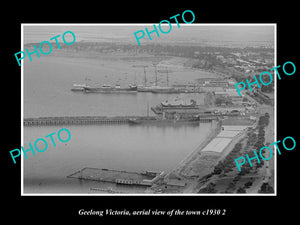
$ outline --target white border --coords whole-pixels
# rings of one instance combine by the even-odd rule
[[[275,152],[274,163],[274,194],[260,194],[256,193],[236,194],[227,194],[223,193],[211,194],[173,194],[175,193],[169,194],[100,194],[102,193],[94,194],[88,194],[80,193],[76,194],[66,193],[63,194],[59,193],[24,193],[23,164],[23,154],[21,154],[21,196],[198,196],[196,197],[205,196],[277,196],[277,151],[273,151]],[[128,24],[108,23],[99,24],[91,23],[25,23],[21,23],[21,51],[23,51],[24,39],[24,26],[89,26],[152,26],[154,25],[149,23],[147,24],[132,23]],[[224,24],[220,23],[205,23],[201,24],[197,23],[190,24],[180,24],[180,26],[274,26],[274,66],[277,66],[277,23],[228,23]],[[24,127],[23,124],[24,100],[23,96],[24,88],[24,75],[23,77],[24,69],[24,63],[21,63],[21,146],[23,146]],[[274,87],[275,87],[274,96],[274,141],[278,140],[277,139],[277,76],[275,76],[275,70],[274,73],[274,77],[276,77]]]
[[[24,110],[24,94],[23,96],[24,90],[24,75],[23,77],[24,69],[23,62],[21,62],[21,146],[24,146],[24,121],[24,114],[23,116]],[[24,195],[24,191],[23,166],[23,154],[21,154],[21,196],[26,195],[25,193]],[[23,31],[24,33],[23,24],[21,24],[21,51],[25,50],[24,49],[24,36]],[[21,147],[20,150],[21,152]]]

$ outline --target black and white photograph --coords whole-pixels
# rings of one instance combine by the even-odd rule
[[[247,155],[254,157],[253,150],[275,142],[275,113],[274,94],[276,90],[274,83],[275,77],[262,76],[262,82],[270,85],[256,84],[254,76],[275,67],[276,24],[181,24],[180,27],[173,23],[160,25],[162,30],[172,29],[170,33],[157,35],[159,31],[150,33],[150,29],[154,30],[154,24],[70,24],[22,24],[24,50],[28,56],[21,60],[23,77],[23,147],[26,152],[26,158],[22,155],[23,195],[31,194],[132,195],[190,195],[275,194],[276,188],[275,176],[276,166],[272,152],[264,151],[261,159],[245,160],[243,166],[238,167],[242,160],[235,162],[235,159]],[[246,78],[252,85],[240,91],[234,86],[239,82],[246,83]],[[146,35],[138,45],[134,32],[143,30]],[[58,130],[63,128],[67,129],[70,134]],[[59,141],[67,139],[69,134],[70,141],[66,142]],[[29,141],[32,145],[34,150],[30,149]]]
[[[135,2],[91,2],[29,3],[7,4],[2,15],[3,28],[2,32],[3,42],[2,116],[4,123],[2,155],[4,169],[2,181],[4,192],[2,216],[4,221],[19,222],[62,224],[169,224],[225,224],[245,223],[270,224],[280,220],[297,221],[298,207],[293,204],[298,198],[297,193],[298,153],[297,148],[298,118],[297,101],[298,97],[297,76],[298,57],[297,44],[297,6],[289,2],[274,3],[250,2],[202,2],[189,6],[180,2]]]

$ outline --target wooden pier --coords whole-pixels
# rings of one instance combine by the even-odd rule
[[[138,124],[134,121],[140,121],[139,124],[158,124],[162,122],[166,123],[170,122],[170,124],[175,123],[184,123],[185,121],[178,120],[180,121],[167,120],[157,119],[156,117],[130,116],[111,117],[93,116],[73,116],[69,117],[48,117],[28,118],[24,118],[23,122],[24,126],[46,126],[69,125],[91,125],[112,124],[110,125],[117,124]],[[209,123],[216,118],[210,117],[212,118],[200,118],[198,122],[203,123]]]
[[[28,118],[24,118],[24,126],[46,126],[51,125],[49,126],[62,125],[83,125],[102,124],[125,124],[129,123],[130,119],[130,117],[103,117],[91,116],[93,117],[87,116],[79,116],[77,117],[48,117]]]
[[[155,172],[149,171],[137,172],[133,172],[121,170],[117,170],[105,169],[85,167],[86,168],[84,168],[73,173],[67,176],[67,178],[74,178],[82,180],[89,180],[103,182],[109,182],[117,184],[126,185],[132,185],[151,186],[159,179],[163,177],[165,173],[163,172]]]

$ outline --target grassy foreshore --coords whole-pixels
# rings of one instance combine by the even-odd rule
[[[253,162],[254,166],[250,167],[248,164],[239,171],[234,163],[234,159],[246,154],[253,155],[253,151],[271,143],[274,142],[274,109],[272,106],[260,105],[258,107],[258,120],[254,127],[240,136],[233,139],[232,143],[224,151],[222,158],[219,158],[219,163],[215,166],[214,170],[205,177],[198,179],[197,184],[194,188],[193,191],[197,193],[248,193],[252,194],[259,193],[274,193],[274,158],[268,161],[261,160],[261,163]],[[268,122],[264,122],[266,117]]]

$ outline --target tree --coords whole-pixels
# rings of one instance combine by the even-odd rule
[[[256,162],[256,169],[261,168],[264,164],[264,160],[260,160],[260,163]]]
[[[213,173],[217,175],[220,174],[221,174],[221,173],[224,169],[224,165],[222,161],[220,161],[214,168],[214,172]]]
[[[244,102],[248,102],[248,98],[245,97],[244,96],[242,101]]]
[[[243,185],[245,186],[243,187],[248,188],[253,184],[252,181],[248,181],[248,182]]]
[[[253,146],[257,139],[257,137],[256,133],[251,132],[251,133],[248,134],[248,138],[247,143],[248,146]]]
[[[232,167],[234,166],[227,164],[229,163],[225,164],[224,171],[224,173],[227,173],[232,171],[233,170]]]
[[[260,116],[259,118],[258,125],[263,128],[269,124],[269,116],[265,116],[267,115],[263,116]]]
[[[267,113],[266,111],[265,116],[266,118],[270,118],[268,111]]]
[[[243,167],[242,167],[240,172],[239,173],[240,176],[242,176],[246,174],[250,173],[252,166],[251,168],[249,164],[244,164]]]
[[[242,150],[242,145],[239,141],[234,147],[235,148],[231,151],[233,152],[237,153],[235,152],[240,152],[241,148]]]
[[[273,187],[268,184],[270,183],[263,183],[259,191],[257,192],[260,193],[274,193],[274,191]]]
[[[237,190],[237,193],[246,193],[246,192],[245,188],[241,187],[240,186]]]
[[[240,178],[239,174],[233,178],[233,182],[237,182],[241,177]]]
[[[227,190],[234,189],[235,189],[235,182],[231,181],[228,186],[227,189]]]
[[[198,193],[217,193],[217,192],[214,187],[215,187],[215,184],[213,183],[209,183],[207,186],[201,189],[200,189]]]

